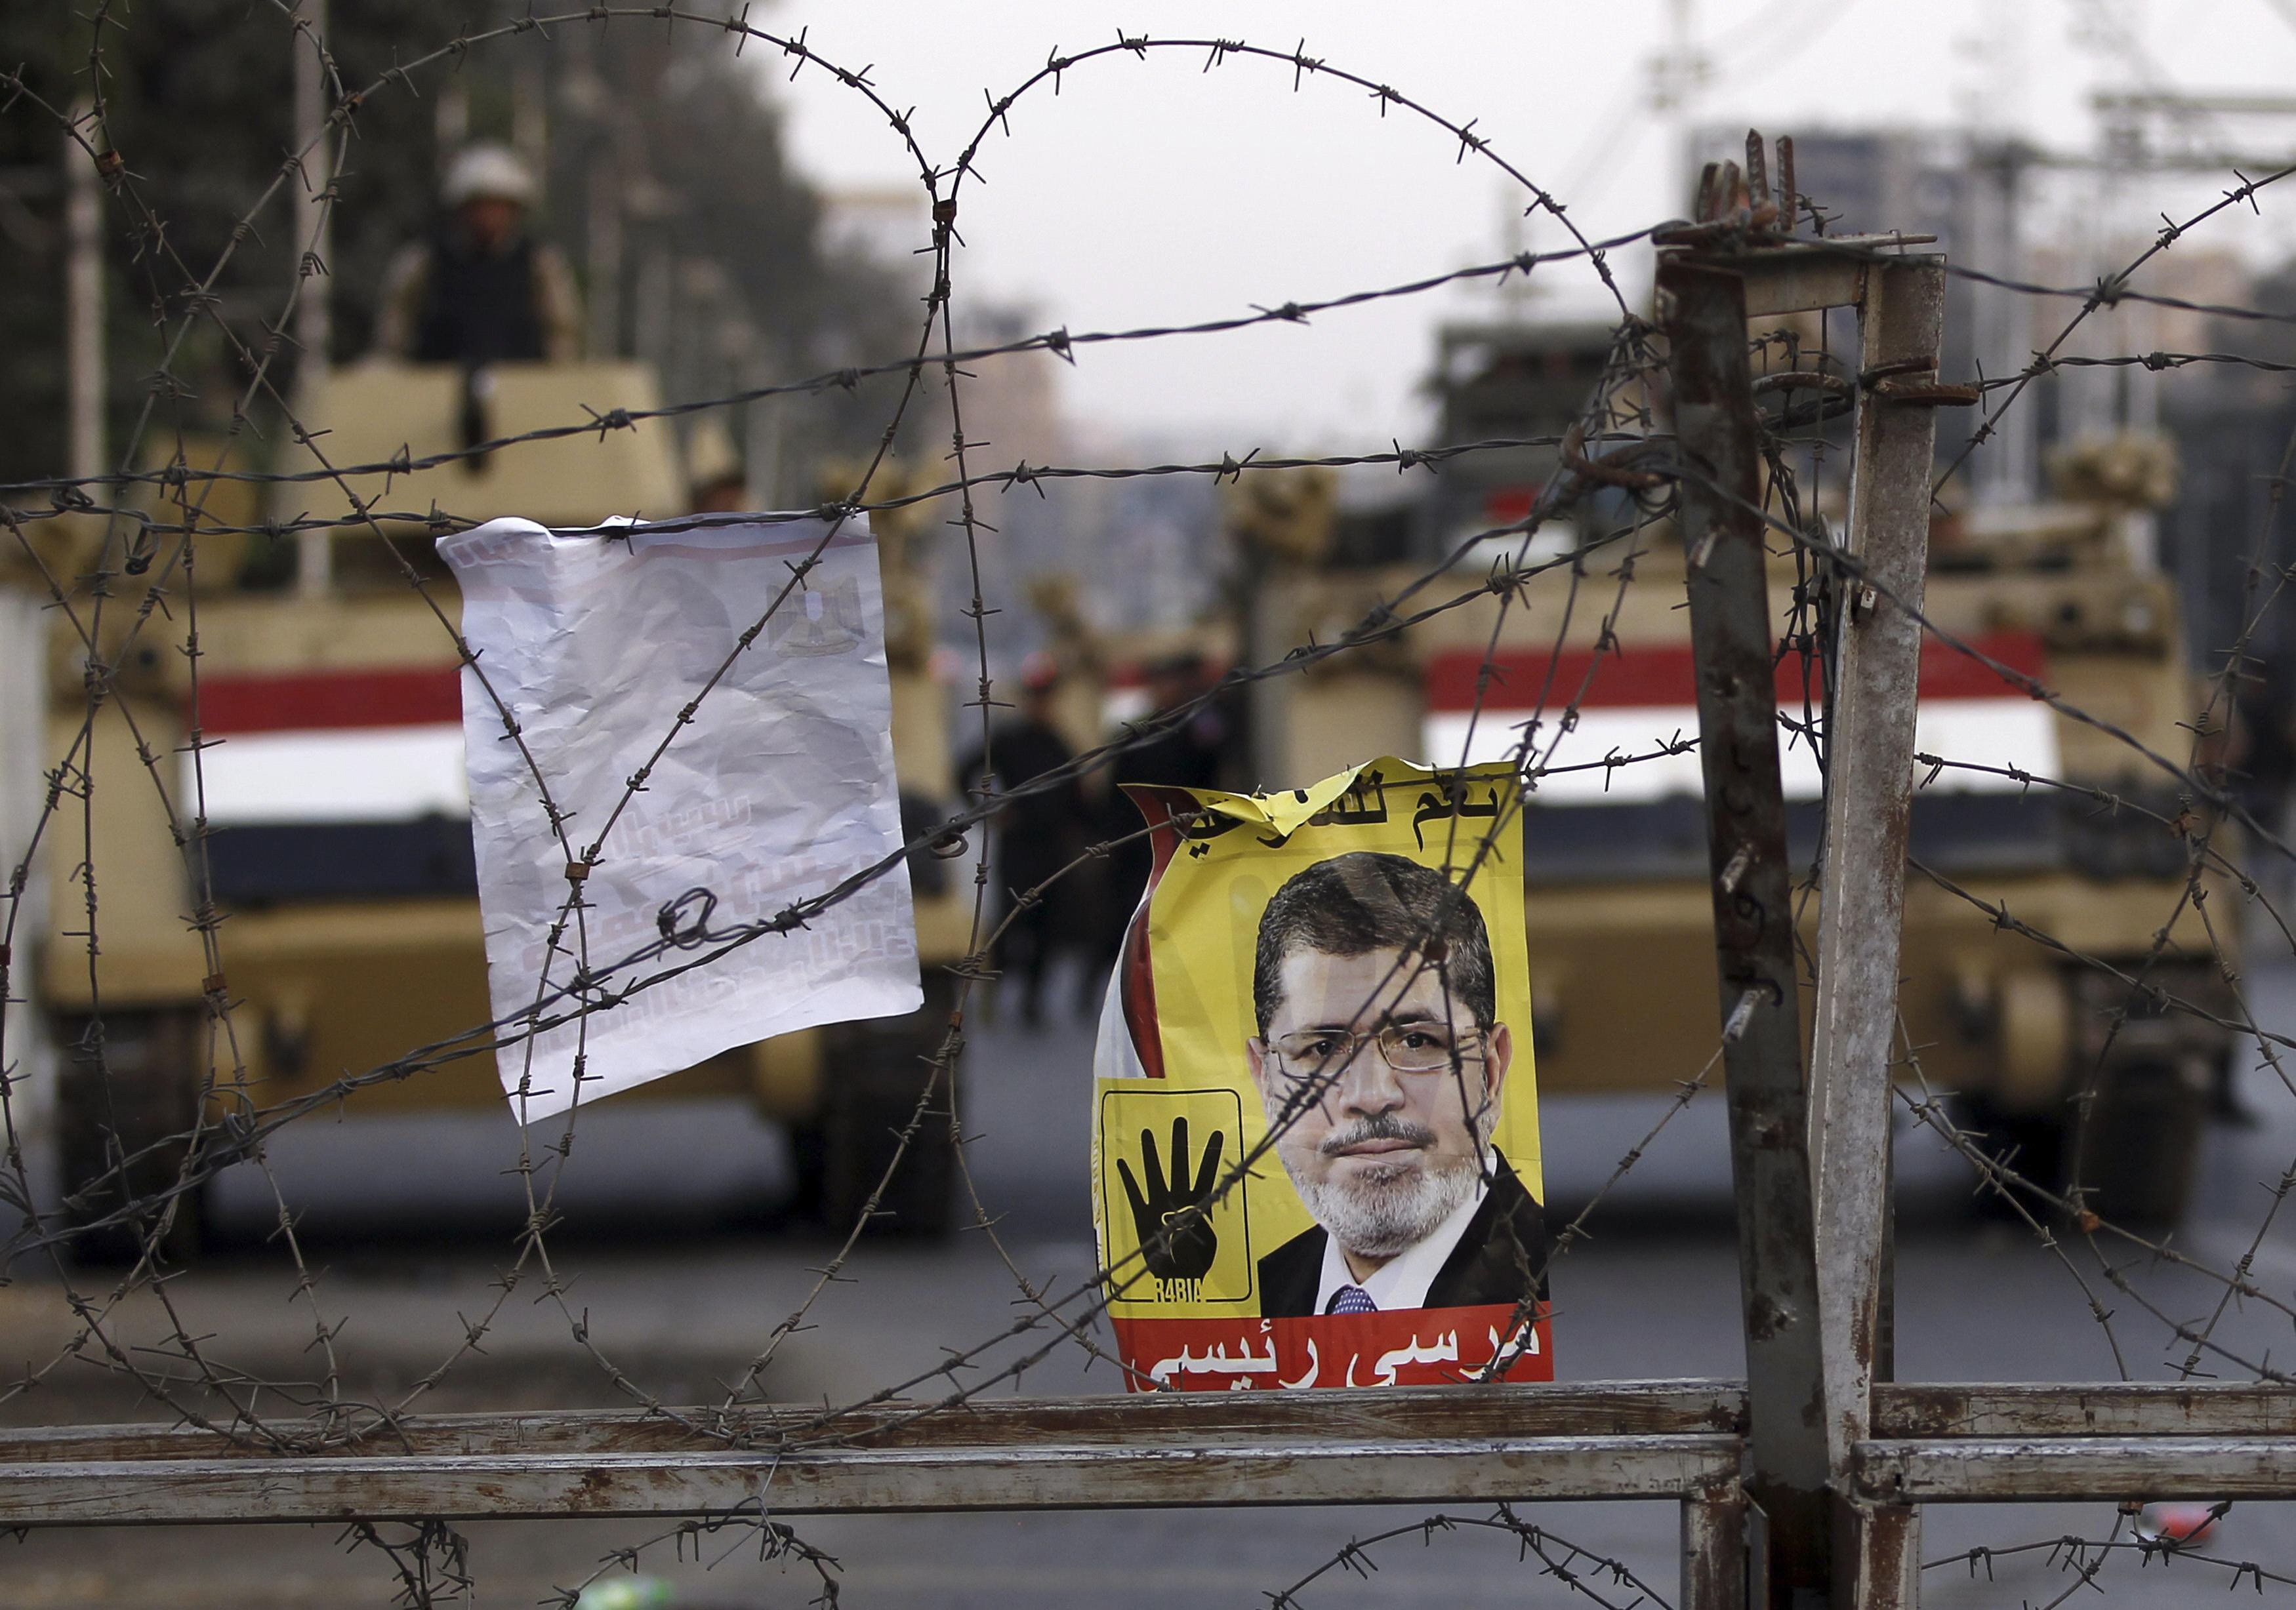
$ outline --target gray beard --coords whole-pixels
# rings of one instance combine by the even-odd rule
[[[1481,1174],[1478,1160],[1470,1156],[1436,1173],[1412,1166],[1386,1171],[1365,1168],[1349,1183],[1311,1182],[1292,1175],[1295,1189],[1312,1216],[1348,1251],[1366,1257],[1390,1259],[1433,1234],[1447,1218],[1473,1197]]]

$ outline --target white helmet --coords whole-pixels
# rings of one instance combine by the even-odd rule
[[[455,157],[447,172],[442,187],[443,200],[451,208],[477,199],[499,199],[528,207],[534,200],[535,181],[526,164],[508,148],[498,144],[480,143],[465,148]]]

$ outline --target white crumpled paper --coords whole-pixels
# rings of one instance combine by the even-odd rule
[[[765,919],[897,851],[901,842],[876,545],[860,521],[849,521],[671,741],[646,783],[614,817],[557,952],[545,953],[569,896],[568,849],[553,830],[534,775],[473,670],[463,671],[463,720],[474,840],[494,1014],[512,1019],[575,981],[578,960],[599,971],[660,940],[660,911],[693,888],[716,895],[711,929]],[[595,841],[636,772],[826,531],[817,520],[658,531],[641,526],[557,534],[526,519],[499,519],[439,543],[464,596],[463,631],[546,780],[577,857]],[[909,876],[898,868],[794,930],[767,936],[611,1006],[498,1050],[499,1075],[521,1123],[561,1114],[574,1104],[578,1050],[586,1104],[744,1044],[816,1024],[906,1013],[922,1005]],[[640,979],[697,959],[705,950],[672,949],[601,981],[616,996]],[[543,1014],[562,1016],[577,1003],[562,994]]]

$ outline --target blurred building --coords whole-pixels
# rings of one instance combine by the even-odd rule
[[[2021,146],[1939,132],[1795,130],[1796,190],[1815,203],[1827,235],[1898,233],[1936,236],[1937,247],[1958,265],[2003,277],[2018,277],[2023,244],[2021,179],[2033,153]],[[1980,294],[1972,281],[1955,279],[1948,286],[1942,373],[1956,377],[2014,373],[2032,349],[2031,325],[2023,298]],[[2030,502],[2038,488],[2038,442],[2020,408],[2013,411],[1973,470],[1972,494],[1986,502]],[[1980,422],[1974,413],[1940,412],[1938,422],[1939,454],[1946,461],[1959,454]],[[1827,347],[1854,364],[1857,346],[1854,315],[1838,308],[1825,317]],[[1738,145],[1718,131],[1699,140],[1696,150],[1730,151]]]
[[[895,185],[846,186],[824,193],[818,238],[823,250],[836,259],[873,261],[892,270],[909,263],[917,277],[929,280],[931,225],[928,200],[920,184],[909,184]]]
[[[2185,599],[2197,665],[2215,670],[2296,554],[2296,523],[2284,491],[2296,436],[2296,397],[2285,374],[2212,364],[2182,371],[2168,391],[2164,422],[2177,441],[2182,463],[2182,486],[2164,527],[2164,549]],[[2236,353],[2282,364],[2296,364],[2296,330],[2290,323],[2193,315],[2175,351]],[[2289,265],[2248,286],[2227,286],[2224,295],[2191,299],[2258,306],[2286,319],[2296,318],[2296,264]],[[2284,601],[2261,616],[2248,651],[2281,661],[2296,653],[2296,635],[2284,622],[2290,609]]]
[[[2014,505],[2046,497],[2051,450],[2128,433],[2166,432],[2175,443],[2182,469],[2176,497],[2153,525],[2152,558],[2178,581],[2193,663],[2213,670],[2249,614],[2251,557],[2261,537],[2267,564],[2287,565],[2296,551],[2274,489],[2296,420],[2296,404],[2282,377],[2225,364],[2147,367],[2146,354],[2237,353],[2296,362],[2296,341],[2282,325],[2218,318],[2206,306],[2254,303],[2296,312],[2296,266],[2261,282],[2237,254],[2187,241],[2144,265],[2140,290],[2200,306],[2189,308],[2128,300],[2096,308],[2060,342],[2082,298],[2016,294],[1962,276],[1948,282],[1942,373],[1952,380],[2015,376],[2045,347],[2074,363],[2034,382],[1968,462],[1965,494],[1948,486],[1944,496]],[[2048,156],[2023,144],[1939,131],[1795,131],[1797,189],[1815,201],[1828,235],[1898,231],[1931,235],[1955,265],[1991,275],[2072,290],[2091,286],[2136,259],[2158,230],[2151,213],[2124,201],[2130,181],[2165,164],[2120,140],[2105,163]],[[1998,395],[1984,409],[1939,413],[1938,443],[1940,466],[1960,456]],[[1824,328],[1829,348],[1854,363],[1855,319],[1837,309]],[[1732,152],[1743,135],[1704,135],[1697,150]],[[2268,618],[2259,647],[2280,650],[2284,633]]]

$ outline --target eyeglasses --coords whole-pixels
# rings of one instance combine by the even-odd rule
[[[1471,1027],[1459,1034],[1440,1022],[1390,1023],[1370,1034],[1334,1029],[1313,1029],[1280,1036],[1267,1042],[1295,1079],[1326,1071],[1335,1073],[1352,1063],[1368,1043],[1375,1043],[1390,1069],[1403,1073],[1427,1073],[1448,1070],[1462,1059],[1479,1058],[1481,1030]]]

